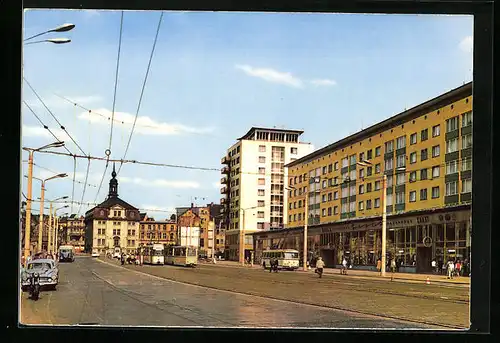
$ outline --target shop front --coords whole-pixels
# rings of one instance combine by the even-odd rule
[[[432,273],[431,263],[434,258],[440,268],[448,261],[458,259],[462,261],[470,257],[470,224],[471,210],[470,206],[460,206],[453,208],[446,208],[420,212],[411,214],[391,215],[387,217],[387,239],[386,243],[387,263],[394,258],[399,272],[414,273]],[[382,245],[382,236],[381,217],[358,219],[334,223],[309,226],[308,231],[308,258],[312,261],[321,256],[327,268],[340,268],[343,258],[347,260],[349,267],[353,269],[376,270],[377,259],[381,259]],[[276,231],[255,233],[255,255],[256,259],[260,256],[262,251],[268,249],[297,249],[303,257],[303,228],[293,228]]]

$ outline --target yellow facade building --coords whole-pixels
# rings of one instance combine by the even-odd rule
[[[354,266],[364,269],[373,269],[381,253],[381,222],[383,199],[384,174],[387,178],[387,197],[388,231],[387,250],[391,258],[395,257],[403,271],[429,271],[432,258],[442,262],[451,259],[464,259],[469,257],[472,172],[472,84],[468,83],[357,133],[325,147],[288,164],[288,181],[287,228],[278,232],[255,234],[257,250],[276,246],[301,249],[301,239],[297,232],[302,229],[308,216],[310,255],[323,257],[328,266],[339,265],[344,257]],[[309,207],[306,212],[306,195]]]

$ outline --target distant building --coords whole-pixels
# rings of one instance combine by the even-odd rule
[[[225,196],[220,200],[223,207],[224,220],[222,225],[225,231],[225,250],[226,258],[230,260],[239,260],[239,236],[244,227],[246,233],[252,233],[257,231],[283,228],[287,221],[287,193],[285,189],[288,177],[285,165],[312,152],[313,144],[300,142],[299,138],[304,131],[272,128],[266,128],[252,127],[247,133],[228,149],[221,162],[225,166],[222,168],[221,193]],[[250,258],[250,252],[253,248],[252,236],[248,235],[245,240],[245,256]]]
[[[59,219],[59,228],[62,228],[61,232],[58,238],[60,238],[59,244],[69,244],[74,246],[76,251],[83,251],[85,247],[85,223],[84,221],[85,217],[81,216],[79,218],[77,214],[72,214],[68,217],[63,217]]]
[[[118,197],[118,183],[116,176],[115,167],[113,166],[112,178],[109,183],[109,191],[108,196],[105,201],[93,208],[87,211],[85,215],[85,247],[87,252],[95,251],[103,253],[116,247],[120,247],[123,252],[134,253],[139,245],[139,230],[140,214],[138,209],[124,201]]]
[[[175,220],[169,220],[157,221],[152,217],[148,217],[146,213],[141,213],[140,227],[139,236],[139,245],[144,245],[150,243],[157,243],[173,245],[176,244],[177,236],[177,224]]]

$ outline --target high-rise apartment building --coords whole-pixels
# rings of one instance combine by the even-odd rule
[[[222,158],[223,170],[221,193],[226,196],[221,199],[222,210],[224,215],[225,243],[225,254],[227,259],[238,260],[239,256],[239,234],[243,229],[247,234],[261,230],[283,228],[287,221],[287,217],[285,205],[287,201],[287,194],[285,190],[287,177],[285,165],[312,152],[313,148],[312,144],[300,142],[299,138],[304,131],[271,128],[252,127],[249,131],[227,150],[227,154]],[[251,236],[245,238],[245,253],[248,258],[253,247]]]

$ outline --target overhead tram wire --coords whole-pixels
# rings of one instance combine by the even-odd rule
[[[118,77],[121,49],[122,40],[123,24],[124,11],[121,11],[120,23],[119,38],[118,47],[116,68],[115,75],[114,92],[112,110],[111,125],[109,141],[108,149],[105,151],[106,157],[106,163],[105,167],[95,198],[94,202],[96,202],[100,192],[109,164],[111,152],[112,137],[114,118],[115,109],[116,101],[116,95],[118,83]]]
[[[39,165],[35,163],[33,163],[33,165],[39,167],[37,168],[43,169],[50,172],[54,174],[61,174],[61,172],[57,172],[47,168]],[[86,185],[92,187],[96,188],[98,186],[93,184],[92,184],[88,184]],[[83,182],[75,180],[75,182],[80,184],[84,184]]]
[[[149,73],[158,37],[164,13],[162,10],[158,23],[156,33],[154,41],[146,71],[145,77],[143,83],[139,100],[134,120],[131,132],[130,133],[125,151],[121,160],[125,159],[129,148],[130,144],[135,128],[136,123],[140,109],[144,93],[145,88]],[[119,175],[123,164],[121,162],[117,174]]]

